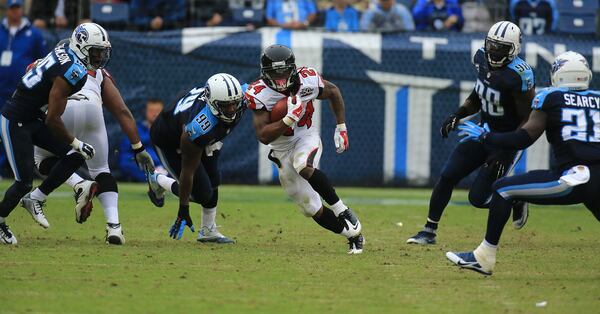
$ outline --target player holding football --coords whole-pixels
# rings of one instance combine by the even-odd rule
[[[364,239],[361,232],[361,224],[352,211],[341,200],[326,176],[318,167],[322,151],[321,139],[316,129],[312,127],[313,99],[328,99],[336,117],[337,123],[334,138],[337,153],[343,153],[349,146],[344,114],[344,102],[339,89],[332,83],[322,79],[317,71],[309,67],[296,68],[295,57],[291,49],[282,45],[271,45],[264,50],[261,57],[261,78],[249,86],[245,94],[249,108],[253,110],[253,119],[257,137],[261,143],[270,145],[271,151],[268,156],[279,167],[279,178],[282,186],[290,197],[295,201],[305,215],[312,218],[322,227],[347,238],[349,243],[349,254],[362,254]],[[287,114],[280,121],[270,121],[270,113],[277,102],[287,97]],[[330,208],[322,205],[321,197],[329,204]]]
[[[485,275],[491,275],[496,261],[496,251],[504,226],[510,215],[511,206],[516,202],[522,201],[543,205],[562,205],[583,203],[600,222],[600,132],[600,91],[588,90],[592,75],[586,59],[580,54],[570,51],[557,56],[553,64],[551,72],[552,87],[543,90],[537,94],[531,106],[533,109],[527,122],[520,128],[512,132],[502,133],[490,132],[477,125],[470,123],[458,126],[466,140],[475,141],[508,149],[520,150],[530,146],[545,132],[554,153],[555,160],[550,170],[538,170],[500,179],[493,184],[494,192],[490,206],[485,237],[481,244],[473,251],[460,253],[448,252],[445,256],[459,267],[470,269]]]
[[[60,43],[32,69],[23,76],[14,94],[4,105],[0,119],[2,141],[16,180],[7,191],[0,205],[0,242],[7,244],[17,244],[17,239],[6,224],[5,220],[21,199],[24,206],[41,226],[48,228],[49,224],[42,210],[47,195],[61,184],[88,159],[92,158],[94,154],[93,146],[74,137],[65,127],[61,118],[66,106],[68,96],[79,91],[86,82],[87,74],[86,69],[95,70],[102,67],[110,52],[110,47],[94,44],[103,42],[97,39],[107,35],[101,27],[89,28],[78,26],[71,37],[77,39],[70,45],[64,42]],[[33,144],[46,149],[60,158],[41,185],[32,192],[28,194],[32,187],[34,165]],[[47,115],[39,109],[48,104]]]
[[[240,121],[245,110],[242,87],[237,79],[226,73],[212,75],[203,86],[192,89],[174,104],[164,109],[152,125],[150,132],[152,141],[162,163],[174,179],[158,173],[148,174],[150,200],[158,207],[163,207],[165,190],[179,196],[179,209],[177,217],[169,231],[170,237],[180,240],[187,225],[195,233],[195,228],[189,212],[189,201],[202,204],[202,226],[196,239],[200,242],[233,243],[234,241],[219,232],[215,221],[218,198],[218,187],[220,183],[220,173],[218,162],[222,141],[235,127]]]
[[[442,124],[440,131],[443,138],[447,138],[450,131],[454,130],[461,119],[479,112],[481,116],[481,124],[487,124],[493,131],[500,132],[513,131],[527,120],[531,101],[535,95],[533,71],[527,63],[518,57],[521,44],[521,31],[515,24],[502,20],[491,27],[485,40],[485,47],[478,50],[474,55],[473,62],[478,75],[476,84],[471,94],[454,114],[450,115]],[[506,150],[472,141],[461,141],[448,159],[434,188],[430,200],[428,217],[423,230],[408,239],[406,243],[421,244],[436,244],[436,233],[442,214],[450,199],[454,188],[462,179],[478,168],[479,172],[469,191],[469,200],[472,205],[479,208],[487,208],[492,194],[491,184],[498,178],[507,174],[520,155],[516,150]],[[526,203],[521,202],[514,205],[513,223],[516,229],[523,228],[528,216],[528,208]],[[491,157],[499,161],[493,165],[487,162]]]
[[[92,208],[92,199],[96,194],[102,205],[107,222],[105,243],[120,245],[125,242],[118,214],[118,190],[117,183],[110,171],[108,164],[108,140],[103,115],[103,106],[107,109],[119,123],[123,132],[128,136],[135,154],[136,161],[141,168],[153,172],[154,166],[151,156],[147,153],[141,142],[137,129],[136,122],[123,100],[112,77],[104,67],[110,59],[106,58],[101,67],[94,71],[88,70],[88,78],[82,89],[77,93],[69,97],[62,119],[70,133],[93,146],[96,152],[92,158],[86,161],[89,172],[94,181],[85,180],[75,173],[68,178],[66,183],[74,188],[76,204],[76,221],[81,224],[87,220]],[[52,153],[36,146],[35,151],[35,162],[41,175],[47,175],[58,160]],[[108,36],[104,30],[106,36],[102,36],[93,44],[89,39],[86,45],[111,47]],[[85,29],[94,29],[101,26],[91,23],[86,23],[79,26]],[[77,39],[72,37],[69,42],[76,42]]]

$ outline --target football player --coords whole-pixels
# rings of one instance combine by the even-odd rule
[[[43,212],[46,197],[88,159],[92,158],[94,154],[93,146],[74,137],[66,128],[61,118],[66,106],[68,96],[78,92],[86,82],[87,74],[86,70],[94,71],[103,67],[110,57],[110,48],[102,38],[107,38],[106,31],[95,24],[89,27],[80,24],[71,35],[75,39],[72,43],[61,42],[44,58],[23,76],[11,98],[4,105],[0,119],[2,141],[16,181],[9,187],[0,205],[0,242],[8,244],[17,244],[17,239],[5,223],[6,218],[20,201],[37,223],[46,228],[50,226]],[[33,145],[44,148],[60,158],[41,185],[31,193],[34,166]],[[40,109],[47,104],[47,115]]]
[[[220,233],[215,222],[218,199],[218,188],[221,178],[218,162],[222,141],[235,127],[241,119],[246,107],[243,97],[243,88],[237,79],[227,73],[219,73],[210,77],[204,86],[194,88],[172,105],[165,108],[152,125],[150,135],[158,156],[172,178],[162,174],[152,173],[148,175],[149,189],[148,194],[153,204],[159,207],[163,207],[165,190],[179,196],[179,209],[177,217],[169,231],[170,237],[180,240],[187,225],[195,233],[195,228],[189,212],[189,201],[202,205],[202,224],[197,238],[198,242],[234,243],[234,241]]]
[[[461,135],[468,140],[514,150],[521,150],[531,145],[545,132],[554,154],[555,160],[550,170],[540,170],[530,171],[525,174],[502,178],[495,182],[493,186],[494,191],[489,212],[485,237],[481,244],[473,251],[460,253],[448,252],[445,256],[459,267],[470,269],[485,275],[491,275],[496,261],[496,251],[504,226],[509,218],[511,207],[516,202],[526,202],[543,205],[562,205],[583,203],[600,221],[600,135],[600,91],[588,90],[592,75],[585,58],[580,54],[569,51],[556,57],[551,70],[552,87],[543,90],[537,94],[531,106],[533,109],[526,124],[514,131],[503,133],[490,132],[482,127],[469,122],[459,127]]]
[[[493,131],[500,132],[513,131],[527,120],[531,101],[535,95],[534,84],[534,74],[530,66],[518,56],[521,45],[521,33],[519,28],[511,22],[501,21],[491,27],[485,40],[485,46],[475,53],[473,60],[478,76],[476,84],[470,95],[455,113],[451,114],[442,124],[440,131],[443,138],[447,138],[450,131],[454,130],[461,119],[479,112],[481,116],[481,124],[487,124]],[[520,155],[517,151],[505,150],[472,141],[461,141],[456,147],[444,166],[439,179],[435,185],[430,200],[428,217],[423,230],[408,239],[407,243],[428,245],[436,243],[436,233],[442,214],[450,199],[454,187],[465,177],[478,168],[479,172],[469,190],[469,200],[472,205],[479,208],[487,208],[492,194],[491,185],[498,178],[507,174]],[[517,203],[514,210],[513,221],[515,228],[519,229],[523,227],[528,216],[527,203]],[[502,159],[503,162],[492,167],[485,162],[491,158]]]
[[[259,141],[270,146],[269,158],[279,167],[279,180],[286,193],[295,201],[305,215],[312,218],[322,227],[347,238],[349,243],[349,254],[362,254],[364,239],[361,232],[361,224],[353,212],[340,199],[327,177],[318,167],[322,151],[322,145],[319,133],[312,125],[313,99],[328,99],[335,116],[337,123],[334,135],[334,140],[337,153],[343,153],[349,146],[345,118],[344,102],[340,90],[333,83],[322,79],[315,69],[307,67],[296,68],[295,57],[291,49],[282,45],[271,45],[264,50],[261,57],[261,78],[249,86],[245,94],[249,108],[253,110],[254,127]],[[280,121],[270,121],[270,112],[278,101],[287,97],[287,115]],[[330,207],[323,206],[322,197]]]
[[[102,67],[94,71],[88,71],[88,77],[86,83],[80,91],[69,97],[62,119],[69,132],[96,148],[94,156],[86,162],[91,178],[95,181],[85,180],[75,173],[68,178],[66,183],[74,188],[76,204],[76,221],[81,224],[89,217],[92,207],[92,199],[96,194],[102,205],[107,222],[105,243],[120,245],[125,242],[118,214],[118,190],[117,183],[110,171],[108,164],[108,140],[103,115],[103,106],[107,109],[119,123],[122,130],[127,136],[132,144],[136,161],[141,168],[153,172],[154,166],[152,159],[143,146],[139,137],[135,120],[123,100],[112,77],[107,70]],[[52,153],[36,146],[35,151],[35,162],[41,175],[47,175],[58,160]],[[110,43],[107,35],[99,40],[103,46],[110,47]],[[101,27],[95,24],[87,23],[80,26],[84,28],[92,28]],[[76,41],[76,37],[69,40]]]

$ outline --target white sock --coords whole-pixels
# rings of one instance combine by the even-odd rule
[[[82,177],[80,177],[77,173],[73,173],[65,182],[65,183],[73,188],[76,184],[84,180]]]
[[[34,199],[40,201],[45,201],[47,196],[47,195],[42,192],[39,188],[36,188],[30,195],[32,199]]]
[[[202,208],[202,227],[206,227],[209,228],[215,225],[216,213],[216,207],[212,207],[214,208]]]
[[[103,208],[107,223],[115,224],[119,224],[118,207],[118,192],[104,192],[97,195],[97,199],[98,198]]]
[[[334,212],[335,216],[340,216],[338,215],[349,208],[343,203],[341,199],[339,201],[334,204],[330,207],[333,212]]]
[[[0,223],[4,223],[5,221],[5,217],[0,217]]]
[[[171,187],[176,181],[176,180],[165,175],[159,174],[157,177],[157,181],[160,186],[164,189],[170,192],[172,191],[171,188]]]
[[[484,239],[478,247],[473,252],[477,260],[480,264],[483,267],[490,272],[494,267],[496,260],[497,245],[493,245],[489,243]]]

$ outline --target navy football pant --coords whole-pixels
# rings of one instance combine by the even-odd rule
[[[495,175],[491,173],[490,168],[486,167],[481,167],[489,156],[497,151],[496,148],[491,147],[475,141],[467,141],[458,144],[446,162],[443,169],[440,177],[434,187],[430,200],[428,218],[439,222],[445,208],[450,200],[454,187],[464,178],[474,171],[479,168],[479,171],[469,191],[469,200],[472,205],[479,208],[487,208],[492,194],[492,185],[495,180]],[[504,168],[507,169],[503,175],[509,172],[511,164],[509,164]],[[520,153],[514,153],[514,161],[520,157]],[[513,164],[514,162],[507,162]]]
[[[217,206],[218,198],[218,189],[221,179],[221,174],[219,170],[218,162],[220,151],[214,151],[212,156],[207,156],[203,153],[201,162],[194,175],[191,197],[191,201],[200,204],[206,208],[212,208]],[[174,179],[178,179],[181,171],[181,155],[176,149],[162,149],[155,145],[156,152],[163,165]],[[178,196],[178,184],[176,182],[172,192]]]
[[[590,179],[586,184],[570,187],[559,179],[567,169],[559,170],[537,170],[528,172],[524,174],[499,179],[493,185],[494,192],[490,206],[485,239],[491,244],[497,245],[504,227],[510,216],[512,204],[518,200],[541,205],[566,205],[583,203],[594,215],[600,221],[600,165],[590,166]]]
[[[85,159],[78,153],[67,154],[71,149],[69,145],[54,136],[52,131],[40,119],[27,122],[12,122],[0,115],[0,128],[2,139],[2,143],[6,151],[8,161],[14,173],[15,181],[11,187],[6,191],[4,198],[0,204],[0,217],[7,217],[16,206],[22,197],[31,190],[34,176],[34,145],[41,147],[61,157],[60,161],[53,167],[47,177],[39,187],[44,194],[48,195],[61,184],[78,168],[84,163]]]

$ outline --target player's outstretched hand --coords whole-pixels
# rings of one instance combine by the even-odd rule
[[[458,126],[459,131],[458,135],[464,137],[460,141],[461,143],[467,141],[474,141],[481,142],[483,138],[490,132],[489,126],[485,123],[483,127],[476,124],[470,121],[465,121]]]
[[[135,160],[137,165],[141,170],[146,172],[147,173],[153,173],[155,169],[155,166],[152,158],[146,150],[144,146],[142,145],[143,146],[136,148],[138,149],[134,149]]]
[[[171,227],[169,231],[170,237],[177,240],[181,239],[184,231],[185,227],[188,226],[192,232],[195,232],[195,228],[192,220],[189,214],[189,205],[180,205],[177,217],[174,223]]]
[[[298,122],[304,115],[306,107],[302,102],[300,97],[296,95],[292,96],[289,96],[287,100],[287,115],[283,118],[283,122],[288,126],[290,126]]]
[[[334,137],[334,143],[336,148],[336,152],[338,153],[342,153],[347,150],[349,149],[349,142],[347,133],[347,129],[345,123],[342,123],[337,125],[335,130]]]
[[[447,138],[450,132],[456,129],[457,124],[459,121],[458,117],[456,115],[452,114],[444,120],[440,129],[440,131],[442,138]]]
[[[90,159],[94,157],[95,151],[92,145],[89,144],[81,141],[76,138],[74,138],[74,139],[70,145],[75,151],[82,155],[85,159],[89,160]]]

